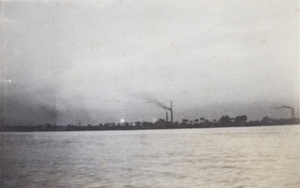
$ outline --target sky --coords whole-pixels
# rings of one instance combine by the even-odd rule
[[[230,0],[226,1],[216,0],[205,1],[153,0],[106,0],[90,1],[0,1],[0,40],[1,44],[0,57],[0,87],[1,119],[7,124],[41,124],[45,123],[68,124],[96,124],[108,122],[118,123],[122,119],[129,122],[142,121],[155,121],[159,118],[165,118],[165,110],[157,105],[157,102],[167,105],[173,100],[174,120],[204,118],[211,120],[218,119],[223,115],[235,116],[247,115],[249,120],[259,120],[265,116],[276,118],[291,118],[290,109],[276,109],[284,104],[295,108],[297,118],[299,113],[299,3],[295,0],[262,1],[254,0]]]

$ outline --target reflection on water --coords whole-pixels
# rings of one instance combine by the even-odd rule
[[[102,132],[45,132],[23,133],[0,133],[0,159],[1,163],[0,174],[1,179],[0,187],[114,187],[300,187],[300,125],[295,126],[260,127],[240,128],[189,129],[171,130],[108,131]]]

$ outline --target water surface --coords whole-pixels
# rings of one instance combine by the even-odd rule
[[[0,187],[22,187],[27,188],[38,187],[85,188],[108,187],[300,187],[300,125],[287,126],[234,128],[190,129],[120,131],[54,132],[10,133],[0,133],[0,160],[1,164],[0,175]]]

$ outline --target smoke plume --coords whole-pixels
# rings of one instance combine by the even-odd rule
[[[138,94],[137,96],[141,97],[142,99],[147,101],[147,102],[155,105],[156,106],[161,108],[165,110],[171,110],[171,108],[155,99],[155,98],[145,94]]]
[[[165,110],[172,110],[170,108],[165,105],[161,103],[156,100],[151,100],[153,101],[148,101],[154,104],[159,107],[163,108]]]
[[[280,109],[286,108],[290,109],[294,109],[292,107],[288,106],[281,106]]]

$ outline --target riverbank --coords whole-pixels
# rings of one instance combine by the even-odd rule
[[[169,129],[202,128],[212,128],[235,127],[243,127],[266,126],[274,126],[291,125],[295,125],[299,124],[299,119],[280,119],[282,120],[270,121],[266,122],[260,121],[255,121],[239,123],[231,122],[233,123],[226,123],[226,124],[218,122],[213,122],[195,123],[191,124],[187,123],[182,123],[174,122],[176,123],[166,122],[158,122],[154,123],[148,122],[136,122],[135,124],[131,124],[127,123],[121,124],[107,123],[103,125],[102,124],[96,125],[79,126],[73,125],[57,125],[47,124],[35,126],[24,126],[20,125],[10,126],[1,126],[0,132],[38,132],[49,131],[53,132],[60,131],[100,131],[123,130],[131,130],[164,129]]]

